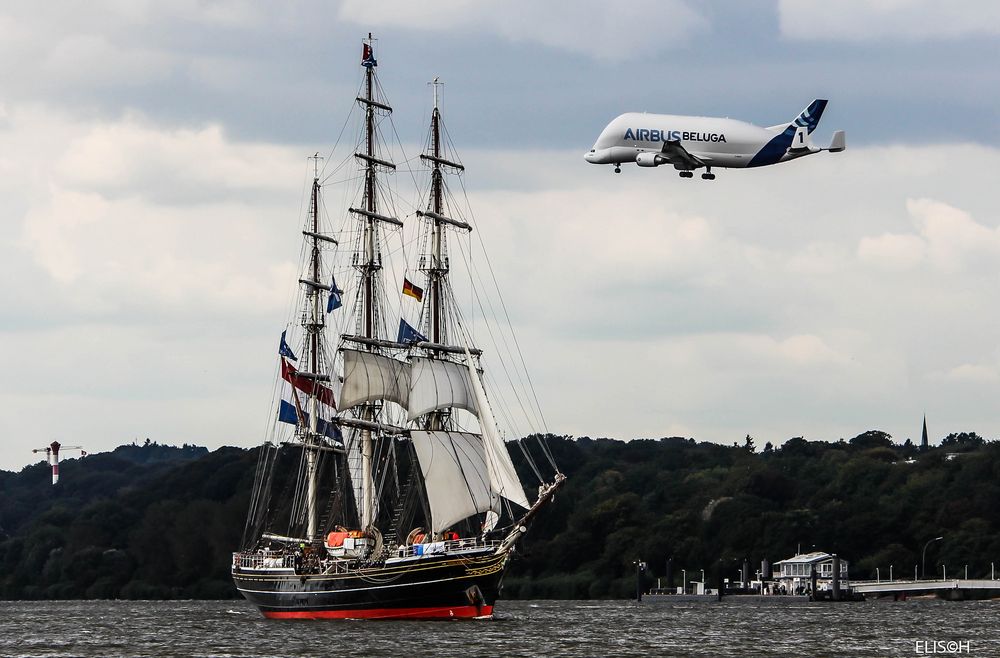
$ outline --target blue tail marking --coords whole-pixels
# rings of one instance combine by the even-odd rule
[[[815,130],[827,105],[828,101],[824,99],[816,99],[804,110],[800,114],[793,122],[795,126],[806,127],[809,135]]]
[[[773,138],[752,158],[747,167],[763,166],[777,163],[783,158],[791,144],[798,127],[805,127],[810,135],[816,128],[828,103],[827,99],[816,99],[805,109],[799,114],[797,118],[786,127],[784,131]]]

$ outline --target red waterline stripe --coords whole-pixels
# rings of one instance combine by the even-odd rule
[[[266,618],[275,619],[428,619],[471,618],[492,615],[493,606],[469,606],[414,608],[380,608],[353,610],[321,610],[299,611],[266,611],[262,613]]]

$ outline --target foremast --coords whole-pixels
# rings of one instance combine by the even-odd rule
[[[425,483],[429,499],[433,532],[438,534],[452,523],[472,513],[486,513],[482,528],[483,537],[497,524],[503,498],[526,509],[531,509],[498,429],[482,381],[478,361],[481,351],[470,346],[471,340],[467,328],[461,326],[460,315],[451,305],[455,302],[450,280],[447,234],[448,229],[469,233],[472,229],[469,223],[455,216],[447,209],[445,173],[462,174],[466,168],[445,150],[444,131],[440,108],[441,82],[436,77],[432,82],[434,102],[427,150],[419,157],[430,165],[430,189],[425,210],[416,212],[425,222],[424,247],[419,269],[423,273],[427,294],[422,307],[421,326],[427,333],[429,341],[415,343],[426,352],[422,357],[410,357],[414,382],[410,399],[412,412],[415,393],[420,390],[421,379],[429,375],[435,382],[439,403],[430,411],[415,419],[417,428],[410,432],[417,455],[426,474],[435,468],[441,476],[446,469],[440,466],[446,453],[462,475],[452,478],[456,484]],[[454,411],[464,408],[478,418],[479,433],[459,432]],[[455,504],[455,499],[468,498],[464,505]]]
[[[446,225],[466,231],[472,230],[468,223],[447,216],[445,208],[445,190],[444,171],[463,172],[464,165],[445,158],[443,154],[440,102],[441,81],[436,76],[431,83],[433,90],[433,106],[431,120],[429,151],[421,154],[420,158],[430,164],[430,191],[426,211],[418,211],[417,214],[428,222],[430,249],[428,257],[421,258],[420,269],[424,273],[428,295],[424,308],[426,329],[431,343],[440,346],[448,345],[450,336],[448,321],[449,261],[447,255],[447,242]],[[443,430],[450,426],[450,409],[444,408],[428,414],[423,425],[427,430]],[[432,349],[428,354],[432,358],[436,355]]]

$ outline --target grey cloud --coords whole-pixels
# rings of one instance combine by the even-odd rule
[[[782,33],[789,38],[812,41],[833,39],[847,41],[952,40],[985,35],[994,36],[1000,35],[1000,10],[995,3],[988,0],[967,1],[959,5],[926,0],[898,0],[891,2],[873,2],[865,0],[843,0],[833,3],[816,0],[778,0],[778,10]]]
[[[425,132],[429,77],[445,79],[445,117],[465,160],[477,231],[487,244],[553,431],[626,437],[684,433],[711,440],[841,437],[877,426],[901,437],[917,432],[924,410],[937,427],[1000,435],[993,401],[999,393],[995,260],[979,236],[996,235],[999,212],[992,191],[1000,160],[997,150],[995,40],[843,43],[782,39],[774,12],[719,2],[701,6],[704,38],[662,50],[637,48],[629,61],[585,57],[562,46],[475,27],[435,35],[398,26],[380,29],[380,76],[396,109],[395,124],[409,151]],[[255,444],[266,417],[274,342],[296,283],[294,265],[308,153],[330,149],[359,83],[359,26],[335,21],[337,8],[321,4],[266,10],[234,2],[207,16],[193,3],[98,5],[92,17],[72,12],[72,5],[7,5],[0,25],[5,116],[0,133],[0,274],[19,285],[0,289],[0,353],[16,374],[0,383],[6,438],[0,466],[17,467],[30,459],[34,417],[61,410],[50,432],[102,449],[134,437],[179,442]],[[737,116],[766,125],[793,116],[815,95],[832,99],[818,141],[840,126],[849,131],[850,150],[756,171],[721,172],[715,184],[681,181],[671,171],[626,169],[619,177],[580,158],[609,118],[626,109]],[[952,242],[937,262],[908,202],[920,198],[964,215],[976,248]],[[56,63],[59,48],[100,60],[137,57],[89,76]],[[402,171],[396,181],[405,194],[410,184]]]
[[[446,81],[446,105],[453,131],[467,146],[586,149],[609,118],[625,110],[742,117],[765,125],[792,117],[815,96],[833,100],[824,125],[848,128],[852,144],[971,140],[996,144],[1000,138],[994,111],[1000,73],[992,64],[996,38],[990,36],[946,42],[872,40],[849,44],[814,39],[790,40],[780,37],[777,6],[749,7],[743,3],[674,3],[600,4],[600,9],[533,7],[535,34],[513,24],[509,30],[483,18],[506,13],[475,3],[457,3],[463,29],[425,32],[388,17],[379,35],[380,74],[398,111],[396,121],[403,135],[422,135],[421,119],[430,101],[425,82],[437,74]],[[7,107],[32,103],[62,106],[114,121],[129,107],[161,124],[181,128],[216,123],[239,139],[291,142],[314,148],[335,139],[336,117],[344,116],[357,86],[360,39],[368,29],[338,17],[352,7],[317,2],[273,7],[247,3],[189,3],[99,4],[92,12],[64,2],[38,13],[23,5],[7,6],[0,51]],[[613,50],[620,60],[586,56],[590,43]],[[596,25],[607,12],[620,13],[622,24]]]

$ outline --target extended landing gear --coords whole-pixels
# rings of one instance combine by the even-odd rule
[[[619,174],[621,173],[620,163],[617,163],[615,164],[614,173]]]
[[[706,172],[701,174],[701,178],[705,180],[715,180],[716,177],[709,168]],[[683,170],[679,172],[679,177],[690,179],[694,177],[694,172],[689,170]]]

